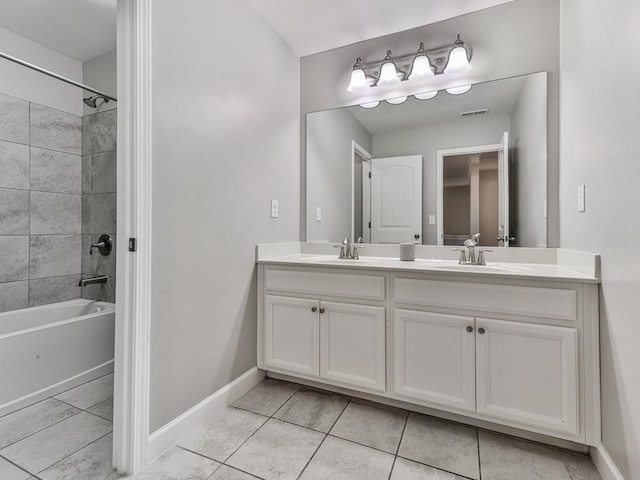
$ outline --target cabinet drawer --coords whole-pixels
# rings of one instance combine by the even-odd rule
[[[288,292],[316,296],[324,296],[365,299],[370,300],[385,301],[385,277],[381,275],[364,275],[298,270],[291,270],[267,268],[265,272],[264,281],[266,290],[270,292]]]
[[[577,314],[576,306],[577,302],[576,290],[486,284],[447,282],[402,278],[394,278],[394,300],[398,303],[500,313],[533,317],[564,320],[576,320]]]

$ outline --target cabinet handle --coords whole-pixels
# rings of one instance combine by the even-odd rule
[[[315,313],[317,310],[317,306],[316,308],[315,306],[311,308],[311,311]]]
[[[320,312],[321,314],[325,313],[325,308],[320,308]]]
[[[478,332],[479,334],[483,334],[485,333],[485,329],[481,327],[479,329],[478,327]]]
[[[471,326],[467,326],[466,329],[466,331],[470,333],[473,332],[473,327]]]

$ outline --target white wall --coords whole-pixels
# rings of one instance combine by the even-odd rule
[[[116,52],[114,51],[83,63],[83,83],[87,85],[117,98],[117,59]],[[104,103],[100,99],[97,103],[97,108],[91,108],[83,103],[83,115],[88,115],[117,108],[117,102],[111,101]],[[84,98],[95,95],[90,92],[83,91]]]
[[[81,116],[83,112],[82,91],[77,87],[67,84],[56,79],[4,59],[0,57],[0,92],[12,96]],[[83,82],[82,63],[24,37],[0,27],[0,50],[6,53],[76,81]]]
[[[547,155],[547,116],[546,103],[547,79],[545,73],[527,76],[511,118],[510,139],[511,171],[512,187],[516,190],[512,193],[510,234],[516,237],[516,246],[544,247],[547,243],[547,225],[545,213],[547,164],[545,160]]]
[[[329,111],[312,113],[307,116],[308,133],[307,140],[307,176],[310,187],[307,192],[307,214],[306,237],[308,241],[326,240],[340,243],[344,237],[351,237],[352,221],[352,141],[354,140],[371,154],[372,148],[372,136],[353,116],[347,109],[335,109]],[[316,216],[316,207],[322,208],[322,220],[318,223]]]
[[[549,150],[547,192],[549,203],[549,246],[557,246],[558,238],[558,60],[558,14],[559,0],[520,0],[418,28],[385,36],[301,58],[301,114],[360,103],[364,98],[346,92],[352,65],[359,55],[365,62],[384,58],[387,48],[399,55],[415,51],[420,41],[424,42],[427,49],[447,45],[453,41],[458,32],[471,47],[473,69],[460,81],[480,82],[542,71],[549,71]],[[443,76],[436,81],[438,88],[446,87],[446,80]],[[305,127],[303,122],[301,135],[303,143]],[[304,159],[304,144],[301,152]]]
[[[638,112],[640,108],[640,4],[637,0],[561,0],[561,247],[600,252],[602,273],[601,306],[602,425],[604,446],[625,478],[631,480],[640,478],[640,320],[638,305],[640,289],[640,249],[637,244],[640,233],[637,192],[640,179],[640,162],[638,158]],[[586,213],[577,213],[576,189],[581,184],[586,184]]]
[[[299,240],[299,58],[243,0],[190,0],[186,1],[158,0],[153,2],[152,22],[153,146],[153,252],[150,419],[150,431],[157,429],[256,365],[256,308],[255,243]],[[270,219],[269,199],[280,200],[280,218]]]
[[[505,116],[462,117],[454,123],[439,125],[427,128],[386,133],[373,135],[373,156],[377,158],[395,156],[415,155],[419,154],[423,156],[423,244],[437,244],[437,225],[428,225],[428,215],[437,215],[437,194],[436,189],[437,167],[437,150],[493,144],[499,144],[503,133],[509,129],[510,119]]]

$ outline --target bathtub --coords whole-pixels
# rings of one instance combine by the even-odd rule
[[[0,416],[4,415],[83,383],[113,371],[115,327],[115,304],[79,299],[42,306],[0,313]]]

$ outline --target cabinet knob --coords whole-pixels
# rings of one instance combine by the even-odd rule
[[[466,329],[466,331],[470,333],[473,332],[473,327],[471,326],[467,326]]]
[[[321,314],[325,313],[325,308],[320,308],[320,312]]]
[[[478,327],[478,332],[479,334],[483,334],[485,333],[485,329],[481,327],[479,329]]]
[[[317,310],[317,306],[316,308],[315,306],[311,308],[311,311],[315,313]]]

